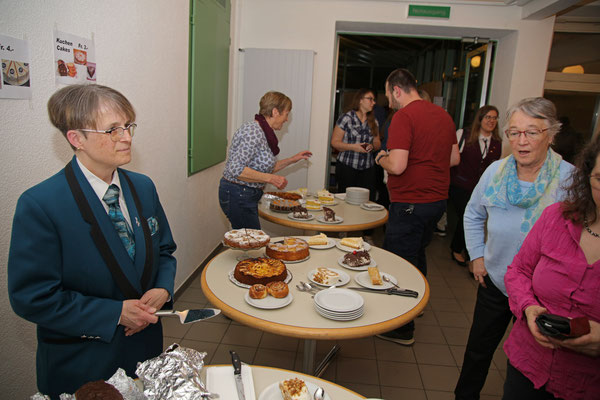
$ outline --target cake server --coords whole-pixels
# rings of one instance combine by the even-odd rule
[[[242,380],[241,371],[241,361],[238,355],[235,351],[229,350],[232,358],[232,363],[234,371],[234,377],[236,384],[237,391],[239,400],[245,400],[244,388]]]
[[[180,311],[170,310],[162,310],[155,312],[155,315],[160,317],[165,316],[178,316],[182,324],[192,323],[211,318],[216,316],[220,314],[222,310],[211,308],[205,308],[203,309],[196,309]]]
[[[400,290],[393,288],[383,290],[377,289],[372,289],[360,287],[348,287],[348,289],[365,292],[384,294],[391,295],[397,295],[407,297],[411,297],[416,298],[419,296],[418,292],[408,289]]]

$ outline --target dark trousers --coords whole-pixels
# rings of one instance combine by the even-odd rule
[[[382,167],[378,165],[375,166],[376,176],[376,184],[377,196],[376,201],[387,209],[389,208],[390,201],[389,196],[388,187],[387,189],[387,184],[383,182],[384,175],[384,171]]]
[[[376,195],[376,174],[375,167],[368,168],[364,170],[357,170],[338,161],[336,163],[336,172],[337,189],[339,193],[344,193],[347,187],[360,187],[369,189],[370,193],[369,199],[374,202]]]
[[[231,224],[233,229],[249,228],[254,229],[261,229],[260,225],[258,211],[258,202],[262,196],[263,192],[261,189],[253,188],[244,185],[233,183],[222,178],[220,182],[219,191],[219,202],[221,207]]]
[[[446,208],[446,200],[442,200],[437,202],[416,204],[394,202],[390,204],[389,213],[389,218],[386,227],[386,231],[383,248],[403,258],[415,266],[426,276],[427,274],[427,265],[425,253],[425,249],[431,241],[434,229],[437,222]],[[414,331],[414,322],[411,322],[399,328],[399,331]]]
[[[506,378],[504,386],[504,391],[503,400],[560,400],[543,388],[535,389],[533,383],[524,375],[507,361],[507,367]]]
[[[452,251],[456,253],[461,253],[466,250],[463,221],[464,213],[472,192],[466,190],[460,187],[451,185],[449,191],[449,199],[455,210],[457,217],[456,227],[451,244]]]
[[[486,288],[480,285],[477,294],[477,299],[473,316],[473,320],[464,356],[463,364],[458,382],[454,392],[457,400],[475,400],[480,398],[480,392],[484,385],[493,356],[505,332],[512,317],[507,298],[490,280],[489,276],[484,277]]]

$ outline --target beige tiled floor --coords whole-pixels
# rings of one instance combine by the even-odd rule
[[[342,348],[325,373],[323,378],[347,387],[365,396],[387,399],[436,400],[454,399],[453,390],[459,374],[471,322],[477,287],[465,268],[459,266],[450,259],[449,238],[435,236],[428,249],[428,279],[431,289],[431,298],[424,315],[416,320],[415,344],[411,347],[405,347],[373,337],[352,340],[336,341]],[[190,325],[180,325],[175,319],[164,319],[165,346],[177,342],[184,346],[207,352],[206,363],[211,364],[230,363],[229,349],[235,349],[246,363],[301,370],[303,341],[275,335],[246,327],[221,315],[206,322]],[[506,365],[506,358],[501,346],[496,352],[481,398],[489,400],[501,398]],[[199,277],[177,298],[176,309],[196,308],[209,305],[200,288]],[[317,345],[317,352],[320,357],[327,352],[334,342],[321,341]],[[381,239],[382,232],[374,236]]]

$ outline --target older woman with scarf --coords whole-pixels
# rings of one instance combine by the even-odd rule
[[[274,174],[289,165],[308,158],[313,154],[308,151],[302,151],[291,157],[276,162],[276,157],[280,151],[274,131],[279,130],[287,120],[292,107],[292,102],[287,96],[279,92],[271,91],[264,94],[259,103],[260,111],[255,116],[255,120],[244,124],[234,133],[229,149],[225,169],[219,187],[219,200],[221,208],[229,220],[233,229],[246,228],[261,229],[258,214],[258,202],[262,196],[265,185],[271,183],[279,189],[284,189],[287,184],[287,178]]]
[[[485,382],[493,354],[501,340],[512,317],[504,284],[504,275],[532,226],[546,207],[563,199],[566,194],[562,188],[573,170],[573,166],[565,161],[549,147],[553,138],[560,128],[553,102],[540,97],[524,99],[509,109],[505,133],[513,153],[504,159],[494,162],[485,171],[474,190],[464,215],[464,224],[467,249],[472,260],[474,277],[479,284],[473,318],[461,372],[455,391],[456,399],[479,399],[479,394]]]

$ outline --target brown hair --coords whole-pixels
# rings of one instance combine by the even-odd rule
[[[477,142],[479,138],[479,131],[481,126],[481,122],[488,112],[493,111],[499,116],[499,111],[495,106],[491,105],[484,105],[475,113],[474,119],[470,128],[470,135],[467,141],[467,144],[471,144]],[[497,120],[496,126],[492,133],[492,138],[493,138],[499,141],[503,141],[502,140],[499,134],[498,122]]]
[[[391,72],[387,78],[386,82],[389,86],[390,89],[393,93],[393,88],[396,86],[400,87],[404,92],[408,93],[412,90],[417,91],[417,84],[416,80],[412,74],[408,70],[400,68]]]
[[[566,199],[562,204],[562,213],[565,218],[580,224],[587,218],[589,223],[593,223],[597,220],[598,216],[596,211],[597,207],[593,199],[590,181],[590,176],[596,165],[597,158],[600,153],[600,137],[586,145],[576,157],[575,162],[576,167],[571,175],[571,184],[566,188],[567,194]]]
[[[360,102],[363,97],[370,93],[375,97],[375,92],[371,89],[366,88],[362,88],[357,91],[353,97],[349,110],[358,111],[360,106]],[[373,111],[367,112],[367,122],[371,131],[371,136],[378,136],[379,134],[377,123],[376,123]]]
[[[286,111],[286,110],[291,111],[292,107],[292,103],[291,99],[284,94],[280,92],[274,91],[269,91],[262,96],[259,103],[259,114],[265,117],[273,117],[272,113],[273,109],[277,109],[280,114]]]
[[[66,137],[68,130],[87,129],[97,129],[96,124],[105,107],[111,108],[125,116],[128,122],[134,122],[136,116],[134,108],[127,98],[119,92],[109,87],[95,84],[77,84],[64,87],[53,94],[50,98],[47,105],[48,112],[51,123]],[[85,136],[86,132],[81,132]]]

